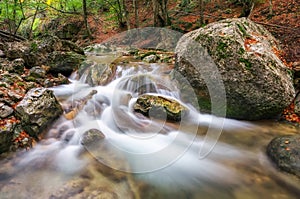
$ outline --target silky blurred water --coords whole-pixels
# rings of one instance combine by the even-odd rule
[[[161,74],[160,68],[165,66],[157,64],[149,64],[145,70],[145,63],[137,67],[135,62],[135,66],[119,69],[119,76],[106,86],[98,86],[92,87],[85,83],[85,77],[79,80],[71,79],[71,84],[56,87],[52,89],[64,108],[85,101],[85,105],[79,108],[75,117],[71,119],[67,119],[63,116],[45,133],[45,137],[32,149],[25,153],[18,153],[11,157],[3,158],[0,173],[0,198],[141,198],[233,198],[241,199],[252,198],[298,198],[299,190],[299,181],[293,177],[278,171],[269,161],[265,155],[265,149],[269,141],[275,136],[289,134],[294,134],[300,131],[296,127],[274,121],[246,122],[229,119],[221,118],[199,112],[198,108],[180,100],[180,92],[174,82],[170,80],[166,74]],[[189,114],[178,123],[147,118],[134,113],[132,107],[138,96],[144,93],[150,93],[174,99],[181,103],[189,109]],[[97,129],[105,135],[105,139],[93,146],[85,146],[81,144],[83,134],[90,129]],[[85,98],[92,92],[97,91],[90,99]]]

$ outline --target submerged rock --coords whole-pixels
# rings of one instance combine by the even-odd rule
[[[276,39],[263,27],[245,18],[240,18],[236,19],[228,19],[209,24],[203,28],[188,33],[181,38],[176,48],[176,58],[175,71],[180,73],[191,85],[196,93],[201,111],[206,112],[211,112],[211,99],[215,99],[223,101],[225,97],[228,104],[223,104],[218,101],[216,104],[220,110],[226,108],[227,116],[231,118],[250,120],[256,120],[276,117],[279,114],[289,105],[294,98],[295,92],[291,76],[290,70],[284,65],[276,54],[279,49]],[[221,84],[215,84],[220,81],[224,84],[226,96],[220,96],[220,92],[213,92],[220,90]],[[182,89],[185,89],[185,85],[181,83]],[[216,66],[216,70],[211,70]],[[218,114],[217,110],[214,114]]]
[[[267,148],[267,153],[268,155],[271,159],[278,167],[284,171],[294,174],[299,177],[300,177],[300,135],[297,135],[293,136],[286,136],[274,138],[269,144]]]
[[[186,115],[188,113],[188,109],[177,101],[173,99],[167,98],[166,97],[153,95],[146,94],[144,95],[139,96],[136,102],[133,107],[135,111],[141,113],[146,116],[155,118],[160,119],[166,119],[172,121],[181,121],[182,117]]]
[[[91,129],[87,131],[83,134],[81,141],[81,144],[85,146],[92,145],[90,144],[96,143],[104,139],[105,137],[105,136],[102,132],[97,129]]]
[[[21,102],[17,105],[16,110],[16,114],[21,120],[22,125],[25,131],[28,132],[32,136],[36,136],[40,133],[50,124],[63,113],[62,108],[51,90],[48,90],[44,88],[33,88],[28,92]]]

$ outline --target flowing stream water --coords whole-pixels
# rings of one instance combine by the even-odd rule
[[[137,98],[141,94],[150,92],[159,95],[180,100],[181,93],[176,89],[176,84],[169,79],[167,66],[163,64],[130,63],[118,66],[115,79],[106,86],[98,86],[92,87],[87,84],[85,74],[79,79],[74,75],[70,78],[71,84],[51,88],[64,107],[77,107],[73,117],[61,116],[47,131],[44,138],[32,149],[24,153],[17,153],[12,157],[8,157],[1,160],[0,199],[68,198],[143,198],[234,198],[238,199],[257,198],[272,198],[277,199],[298,198],[300,192],[298,180],[292,176],[278,171],[269,161],[265,154],[265,149],[269,141],[277,135],[295,134],[299,129],[293,126],[274,121],[246,122],[220,118],[201,113],[194,107],[189,104],[182,103],[189,109],[189,114],[177,123],[150,119],[134,113],[132,107]],[[91,129],[99,129],[106,137],[94,146],[85,146],[81,144],[83,133]],[[207,137],[209,131],[212,136]]]

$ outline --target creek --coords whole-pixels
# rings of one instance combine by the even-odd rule
[[[43,139],[32,149],[26,152],[21,152],[1,160],[0,199],[23,198],[33,199],[56,198],[141,198],[145,199],[150,198],[234,198],[238,199],[257,198],[269,198],[284,199],[298,198],[300,191],[299,180],[292,176],[278,171],[271,163],[265,155],[265,149],[269,141],[275,136],[282,135],[296,134],[299,129],[288,124],[271,121],[247,122],[215,117],[211,115],[200,113],[198,108],[180,101],[181,94],[176,87],[176,83],[169,78],[169,67],[164,64],[148,64],[137,62],[118,65],[115,77],[107,86],[96,86],[92,87],[86,84],[86,76],[79,77],[75,74],[70,77],[71,84],[51,88],[61,103],[63,107],[77,107],[72,117],[61,116],[47,131]],[[145,93],[150,93],[174,99],[184,104],[190,112],[177,123],[151,118],[147,118],[134,112],[132,107],[138,96]],[[81,144],[85,132],[91,129],[97,129],[105,135],[104,139],[92,146]]]

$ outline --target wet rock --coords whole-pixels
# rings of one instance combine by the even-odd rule
[[[97,63],[96,61],[88,60],[83,62],[79,69],[79,75],[82,76],[86,76],[86,78],[85,82],[92,86],[103,85],[105,85],[110,82],[115,75],[116,69],[117,68],[113,65],[110,65],[106,63]]]
[[[86,198],[93,199],[117,199],[119,198],[117,194],[108,190],[105,189],[105,188],[101,188],[103,189],[93,191],[89,194],[88,194]]]
[[[295,104],[294,110],[297,115],[300,116],[300,92],[299,92],[295,99],[294,105]]]
[[[50,53],[47,59],[47,65],[51,66],[49,72],[53,74],[57,74],[60,73],[66,76],[70,76],[72,72],[79,68],[82,62],[85,58],[83,55],[72,52],[67,52],[55,51],[51,53]]]
[[[286,136],[274,138],[269,144],[267,148],[267,153],[268,155],[271,159],[281,170],[294,174],[299,177],[300,177],[300,137],[299,135],[296,135],[292,136]]]
[[[83,180],[79,179],[77,180],[73,180],[64,185],[57,193],[53,194],[48,198],[51,199],[63,199],[72,198],[76,196],[76,195],[80,195],[89,184],[90,183],[86,180]]]
[[[25,131],[29,133],[32,136],[36,136],[40,133],[50,124],[63,113],[62,108],[51,90],[48,90],[44,88],[33,88],[28,92],[21,102],[17,105],[16,110],[17,115],[20,119]]]
[[[263,27],[245,18],[240,18],[236,19],[228,19],[209,24],[204,27],[186,34],[180,39],[176,48],[176,62],[174,70],[184,77],[173,75],[181,84],[181,89],[186,89],[182,79],[187,80],[190,84],[198,98],[198,103],[202,112],[211,112],[211,99],[216,99],[218,110],[222,110],[227,109],[227,117],[239,119],[252,120],[256,120],[276,117],[285,108],[289,105],[294,98],[295,94],[291,76],[291,72],[281,61],[277,56],[275,52],[279,49],[277,40]],[[213,92],[221,88],[221,83],[218,88],[214,88],[220,80],[225,86],[227,105],[223,105],[224,97],[220,96],[220,92]],[[210,71],[216,66],[218,71]],[[223,114],[217,111],[213,114]],[[210,91],[207,89],[210,84]],[[188,96],[185,101],[189,101]]]
[[[1,120],[0,129],[0,153],[1,153],[5,152],[9,150],[12,144],[12,141],[14,129],[16,125],[16,119],[13,117]]]
[[[143,62],[144,61],[148,63],[155,63],[158,59],[158,57],[156,55],[152,54],[153,55],[149,55],[143,58]]]
[[[166,98],[166,97],[151,95],[146,94],[144,95],[139,96],[136,102],[133,107],[136,112],[139,112],[146,116],[155,118],[160,119],[166,119],[172,121],[180,121],[184,115],[185,116],[188,112],[188,109],[177,101],[173,99]]]
[[[115,51],[115,50],[112,46],[103,44],[94,44],[96,45],[89,46],[85,48],[86,53],[87,52],[90,52],[98,54],[102,54],[109,53],[113,51]]]
[[[0,102],[0,118],[5,118],[9,116],[14,112],[12,108],[8,106],[3,103]]]
[[[102,132],[97,129],[91,129],[87,131],[83,134],[81,141],[81,144],[85,146],[92,145],[90,144],[96,143],[104,139],[105,137],[105,136]]]

